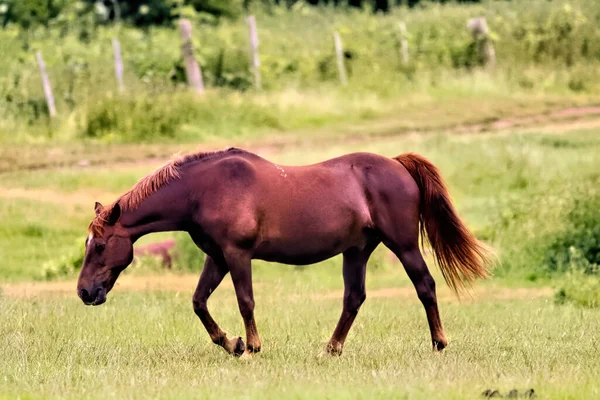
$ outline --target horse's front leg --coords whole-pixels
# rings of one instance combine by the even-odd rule
[[[218,263],[212,258],[207,256],[203,270],[193,297],[193,304],[195,313],[199,317],[214,343],[223,347],[227,352],[238,356],[242,355],[245,349],[244,344],[241,337],[233,338],[228,338],[226,333],[219,327],[210,314],[207,307],[207,303],[208,299],[221,282],[228,271],[227,265],[223,262]]]
[[[254,302],[252,282],[251,257],[243,251],[231,251],[224,254],[230,271],[236,294],[241,315],[244,321],[246,333],[246,345],[243,357],[250,357],[252,353],[258,353],[261,349],[261,342],[254,317]]]

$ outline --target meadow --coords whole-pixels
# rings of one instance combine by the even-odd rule
[[[425,4],[415,8],[395,7],[386,15],[305,5],[253,9],[260,28],[263,90],[253,88],[248,54],[247,27],[242,18],[217,20],[196,14],[193,19],[195,49],[208,89],[202,97],[185,88],[177,29],[169,25],[140,27],[102,22],[73,8],[44,25],[25,29],[8,23],[0,33],[0,117],[0,398],[48,399],[151,398],[371,399],[474,399],[494,393],[527,397],[532,388],[541,399],[594,399],[600,397],[598,344],[600,328],[600,121],[597,71],[600,58],[600,7],[595,0],[535,1],[485,1],[480,4]],[[173,270],[167,272],[153,258],[142,258],[123,273],[103,307],[85,307],[76,296],[75,285],[95,200],[109,204],[138,180],[179,152],[205,151],[240,146],[282,165],[309,164],[354,151],[370,151],[390,157],[412,150],[431,159],[443,173],[459,213],[476,235],[497,252],[492,279],[476,283],[468,295],[457,298],[446,286],[426,247],[425,257],[438,284],[440,312],[450,344],[441,354],[432,352],[425,313],[400,263],[382,246],[372,255],[367,271],[367,298],[351,331],[341,358],[321,354],[340,315],[343,293],[340,257],[303,268],[253,261],[257,322],[264,348],[248,362],[234,358],[212,344],[192,310],[191,297],[205,258],[185,233],[161,233],[142,238],[139,245],[174,237],[177,243]],[[241,336],[244,330],[229,276],[208,302],[212,315],[228,333]],[[465,21],[485,15],[498,59],[494,69],[482,64]],[[49,119],[34,57],[38,49],[45,57],[57,101],[58,117]],[[349,81],[346,87],[337,82],[332,31],[339,31],[345,46]],[[119,93],[113,73],[111,39],[118,36],[123,51],[126,91]],[[407,24],[410,62],[401,61],[399,20]]]
[[[145,28],[98,23],[92,15],[65,14],[46,25],[24,30],[12,24],[0,30],[0,53],[7,55],[0,63],[0,137],[1,143],[70,143],[87,139],[105,143],[175,141],[245,140],[300,130],[309,131],[384,119],[396,119],[396,128],[446,127],[467,122],[483,122],[508,115],[534,113],[555,107],[598,103],[598,82],[596,73],[600,59],[600,8],[594,0],[551,1],[537,0],[513,3],[488,1],[474,5],[429,3],[414,9],[396,7],[387,15],[298,4],[290,10],[283,7],[253,10],[258,22],[263,90],[253,89],[248,43],[248,28],[243,18],[211,22],[198,18],[194,20],[194,47],[208,91],[204,97],[187,93],[178,31],[175,26],[152,26]],[[478,42],[465,27],[469,18],[486,16],[497,57],[495,68],[485,68],[477,51]],[[59,115],[50,122],[34,54],[37,50],[44,55]],[[344,43],[349,81],[347,87],[339,84],[332,35],[338,30]],[[120,93],[115,79],[111,41],[114,37],[120,39],[124,65],[126,91]],[[408,41],[409,62],[403,62],[400,51],[402,39]],[[409,34],[403,35],[397,25],[403,21]]]
[[[263,351],[247,363],[229,356],[212,344],[191,308],[191,297],[203,258],[184,235],[176,235],[182,252],[171,273],[166,273],[149,260],[128,268],[103,307],[85,307],[75,295],[75,267],[59,277],[43,275],[49,260],[61,264],[80,253],[95,199],[107,203],[164,161],[160,160],[16,171],[0,174],[0,251],[3,259],[0,333],[3,355],[0,365],[0,397],[51,398],[357,398],[480,398],[485,389],[504,393],[534,389],[539,398],[596,398],[600,393],[596,372],[600,366],[596,351],[600,317],[593,274],[580,272],[598,244],[593,228],[583,240],[572,232],[588,229],[571,218],[583,199],[593,202],[584,219],[597,223],[599,135],[595,119],[482,133],[444,132],[375,137],[365,141],[340,140],[334,135],[278,147],[255,147],[259,154],[285,165],[314,162],[352,151],[371,151],[390,156],[412,150],[430,157],[443,171],[459,211],[476,234],[496,248],[500,260],[493,279],[477,284],[470,295],[459,300],[446,287],[431,259],[427,259],[439,286],[441,314],[451,345],[441,354],[431,353],[425,314],[400,264],[380,247],[369,264],[367,279],[367,301],[358,316],[341,359],[321,355],[340,313],[342,293],[340,257],[313,266],[296,267],[254,262],[258,327],[264,343]],[[243,329],[229,276],[208,303],[215,317],[229,333],[241,334]],[[145,242],[171,236],[163,234],[145,238]],[[568,295],[561,300],[557,294],[562,289]]]

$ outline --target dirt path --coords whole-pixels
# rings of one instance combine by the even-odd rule
[[[168,274],[142,276],[126,275],[122,276],[117,283],[116,290],[123,292],[163,291],[182,292],[191,295],[197,282],[198,276],[190,274]],[[489,286],[479,286],[474,288],[471,294],[458,299],[446,286],[441,286],[438,290],[439,301],[452,302],[471,303],[485,301],[521,300],[542,298],[551,296],[553,292],[551,288],[512,288]],[[62,281],[58,282],[33,282],[8,284],[1,286],[2,296],[24,298],[56,296],[60,297],[75,296],[76,281]],[[400,298],[410,301],[419,302],[413,287],[395,287],[369,290],[367,294],[369,299],[386,298]],[[314,300],[341,300],[343,296],[343,290],[336,290],[322,293],[308,293],[308,297]],[[269,284],[258,283],[257,296],[269,288]],[[305,299],[305,295],[290,294],[287,299],[291,301]],[[219,289],[232,287],[231,281],[225,280]]]
[[[473,123],[451,124],[444,126],[414,128],[403,126],[404,121],[397,117],[379,119],[348,127],[339,127],[336,131],[321,129],[316,133],[304,134],[300,131],[279,135],[275,132],[269,135],[278,139],[261,139],[236,144],[265,156],[281,151],[285,147],[302,145],[309,146],[313,144],[320,146],[330,143],[339,143],[341,139],[346,143],[359,143],[385,137],[442,132],[453,134],[482,133],[496,133],[518,128],[522,129],[535,127],[537,131],[565,132],[569,130],[600,127],[600,106],[559,108],[545,112],[506,118],[485,120]],[[31,170],[65,168],[86,168],[108,164],[112,167],[125,167],[139,165],[158,165],[168,160],[172,154],[185,149],[188,153],[191,149],[189,144],[123,144],[108,146],[75,144],[73,148],[64,148],[60,146],[29,146],[25,152],[22,146],[6,146],[5,150],[0,152],[0,174],[18,170]],[[201,151],[210,151],[222,149],[230,145],[231,141],[203,143]]]
[[[459,134],[479,133],[498,134],[510,131],[515,128],[524,129],[535,128],[535,132],[541,132],[561,134],[576,130],[600,128],[600,106],[592,107],[568,108],[542,114],[504,119],[476,124],[455,126],[444,130],[450,133]],[[59,204],[66,204],[72,206],[90,204],[100,198],[113,198],[119,193],[110,193],[92,189],[65,193],[48,189],[36,189],[8,188],[0,186],[0,198],[10,199],[43,200],[50,203]],[[285,147],[295,145],[310,145],[315,138],[291,140],[289,138],[278,141],[250,144],[246,148],[265,156],[281,151]],[[427,134],[427,131],[406,131],[391,133],[381,126],[373,133],[364,135],[344,138],[346,143],[358,143],[379,138],[413,134]],[[122,160],[111,163],[111,168],[124,168],[138,166],[153,168],[157,167],[168,161],[169,157],[154,157],[135,160]],[[101,167],[103,163],[78,163],[64,168],[80,168]],[[340,139],[332,136],[319,139],[319,145],[330,142],[336,142]],[[217,149],[212,146],[206,146],[203,150],[207,151]],[[384,121],[379,124],[393,126],[391,122]],[[443,128],[436,131],[444,131]]]
[[[457,127],[456,133],[469,132],[475,132],[505,130],[513,128],[534,127],[550,127],[554,125],[560,125],[566,128],[571,124],[575,123],[582,120],[593,119],[599,119],[595,122],[600,122],[600,106],[590,106],[586,107],[573,107],[555,110],[547,113],[526,116],[512,117],[501,119],[480,124],[466,125]]]
[[[451,134],[487,133],[496,134],[516,129],[534,128],[537,132],[560,133],[583,129],[591,129],[600,127],[600,106],[588,106],[584,107],[571,107],[538,114],[513,117],[469,124],[450,125],[445,127],[418,129],[398,128],[399,120],[395,118],[367,122],[364,126],[360,126],[356,129],[365,133],[343,136],[344,143],[355,144],[380,139],[416,134],[421,135],[440,132]],[[241,146],[266,158],[271,154],[280,152],[287,147],[302,146],[320,146],[339,143],[342,138],[338,135],[330,133],[319,136],[298,134],[291,137],[282,136],[282,138],[273,140],[263,140],[256,142],[250,142]],[[158,158],[123,161],[110,166],[120,166],[157,165],[167,162],[171,157]],[[204,145],[201,151],[214,151],[229,147],[223,144],[216,143]]]

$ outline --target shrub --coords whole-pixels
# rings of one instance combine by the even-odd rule
[[[570,247],[568,253],[566,266],[567,270],[566,274],[561,280],[561,284],[555,295],[555,301],[559,304],[567,304],[567,303],[590,308],[596,308],[600,307],[600,269],[598,265],[591,264],[586,258],[582,252],[574,247]]]
[[[116,137],[127,141],[144,140],[150,140],[160,138],[173,138],[181,124],[189,120],[191,109],[185,102],[160,101],[161,98],[141,97],[107,97],[91,104],[87,112],[86,120],[83,127],[82,135],[89,138]]]
[[[573,261],[577,259],[577,268],[587,274],[600,274],[598,267],[600,263],[600,196],[595,190],[591,190],[575,200],[573,206],[566,217],[568,222],[563,230],[552,239],[547,249],[546,262],[547,268],[551,271],[567,271],[573,268]]]
[[[552,184],[526,196],[508,202],[499,208],[499,214],[492,224],[494,228],[486,233],[486,237],[501,244],[502,267],[496,273],[500,275],[506,274],[525,273],[531,279],[565,273],[573,269],[573,263],[577,258],[577,269],[586,274],[598,274],[597,266],[600,262],[600,196],[598,189],[600,183],[600,176],[593,176],[584,181],[560,186]]]
[[[80,137],[89,138],[98,138],[109,141],[119,141],[132,142],[166,140],[178,138],[185,139],[184,135],[192,135],[195,140],[210,137],[231,138],[240,136],[250,129],[262,128],[283,129],[282,118],[276,105],[247,101],[236,94],[220,93],[209,93],[201,97],[186,90],[177,90],[155,95],[149,94],[138,95],[108,96],[92,102],[84,113],[80,114]],[[191,129],[182,129],[187,125]]]
[[[3,25],[6,25],[10,22],[16,23],[24,28],[29,28],[38,25],[47,25],[51,19],[56,18],[71,0],[56,0],[52,1],[44,0],[0,0],[0,5],[5,11],[0,13],[0,18],[3,18]]]
[[[251,90],[252,78],[248,44],[248,27],[243,19],[218,19],[207,24],[203,12],[227,16],[213,7],[241,9],[241,1],[191,0],[184,3],[193,9],[195,51],[207,88],[226,88],[255,95],[243,99],[248,102],[260,102],[263,95],[292,90],[329,92],[342,97],[350,92],[359,98],[408,102],[406,95],[472,95],[491,81],[506,94],[534,91],[564,95],[597,93],[596,67],[600,57],[599,33],[594,22],[600,19],[600,6],[593,0],[575,0],[561,3],[538,0],[527,2],[490,2],[485,5],[433,4],[412,9],[394,8],[389,15],[373,16],[370,12],[324,7],[273,7],[271,13],[257,11],[263,90],[260,94]],[[228,106],[218,110],[201,107],[199,115],[207,110],[213,115],[206,121],[191,115],[189,104],[181,104],[178,88],[185,80],[178,30],[171,24],[141,28],[126,24],[120,27],[96,24],[92,14],[78,6],[82,2],[66,1],[69,6],[48,24],[24,30],[10,24],[0,31],[0,53],[5,55],[0,66],[0,133],[13,133],[15,125],[24,136],[43,131],[50,124],[33,52],[38,49],[43,53],[51,80],[59,114],[54,123],[64,138],[72,139],[74,131],[85,137],[117,137],[127,141],[173,137],[179,125],[196,122],[204,127],[216,120],[220,123],[231,117]],[[474,15],[486,15],[498,56],[496,70],[485,72],[484,80],[476,79],[481,60],[476,44],[464,24]],[[127,96],[115,100],[111,95],[117,92],[110,40],[117,35],[121,44]],[[349,80],[348,88],[340,88],[331,34],[333,30],[339,31],[343,41]],[[140,6],[152,4],[169,9],[182,1],[168,0],[121,2],[123,15],[139,15]],[[410,60],[404,65],[400,52],[401,34],[397,25],[400,19],[407,23]],[[323,118],[315,111],[297,110],[295,118],[304,120],[303,128],[309,127],[311,120]],[[90,116],[76,128],[71,113]],[[269,122],[280,123],[269,111],[261,110]],[[10,4],[33,4],[37,2],[11,0]],[[364,115],[373,118],[384,113],[367,111]],[[350,115],[354,110],[341,110],[336,112]],[[149,109],[145,119],[142,112],[145,107]],[[345,101],[335,105],[343,109]],[[113,1],[105,0],[109,9]],[[173,105],[186,110],[178,112]],[[60,1],[44,2],[58,5]]]

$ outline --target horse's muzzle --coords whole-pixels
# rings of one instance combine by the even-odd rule
[[[89,291],[83,288],[78,290],[78,295],[81,299],[86,305],[94,305],[94,306],[103,304],[106,300],[106,291],[103,287],[99,287]]]

